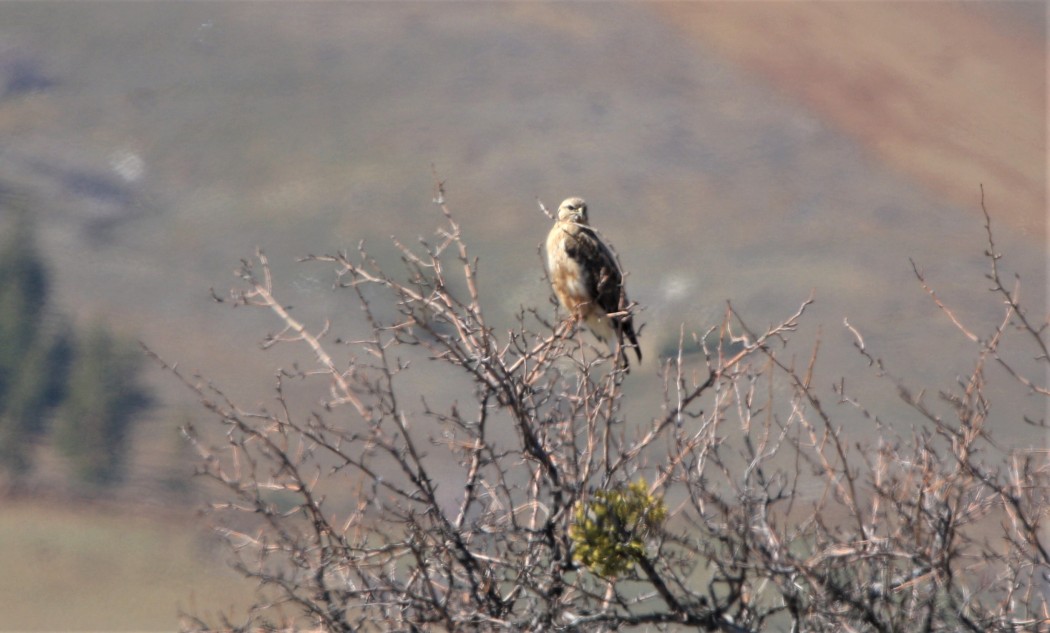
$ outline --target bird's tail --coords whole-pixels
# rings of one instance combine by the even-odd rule
[[[639,363],[642,361],[642,352],[635,332],[633,326],[632,320],[628,317],[622,321],[621,327],[624,335],[629,341],[631,347],[633,347],[637,356]],[[625,364],[626,362],[626,354],[623,352],[621,344],[621,352],[624,356]]]
[[[642,345],[638,345],[638,337],[634,335],[634,327],[629,320],[624,329],[624,333],[631,342],[631,346],[634,347],[634,353],[638,355],[638,362],[642,362]]]
[[[642,352],[633,325],[632,321],[629,316],[617,322],[616,327],[617,332],[615,337],[610,338],[610,343],[614,353],[618,352],[619,356],[623,363],[625,369],[629,370],[630,365],[626,349],[628,347],[633,347],[638,359],[639,364],[642,360]]]
[[[629,368],[629,362],[625,348],[634,347],[639,363],[642,359],[642,354],[634,328],[633,323],[629,315],[622,318],[599,317],[592,314],[586,321],[591,330],[599,340],[608,344],[613,354],[618,354],[624,363],[625,368]]]

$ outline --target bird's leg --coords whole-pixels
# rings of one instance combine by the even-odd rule
[[[566,322],[568,329],[568,333],[571,334],[575,332],[583,320],[582,314],[578,311],[574,310],[570,312]]]

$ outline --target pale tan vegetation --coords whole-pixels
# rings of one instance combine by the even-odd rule
[[[845,324],[874,381],[889,381],[924,423],[908,426],[880,417],[878,403],[859,403],[843,380],[830,393],[813,381],[819,346],[798,350],[791,340],[814,298],[804,299],[778,323],[760,330],[727,303],[724,319],[705,332],[682,336],[677,354],[663,363],[663,406],[644,419],[626,413],[625,372],[548,306],[522,308],[514,328],[498,332],[488,323],[478,283],[479,261],[471,256],[439,184],[436,201],[444,217],[435,239],[413,247],[397,244],[405,271],[384,271],[366,251],[305,258],[335,271],[337,291],[353,294],[371,326],[365,337],[334,340],[329,325],[311,329],[278,299],[270,264],[262,253],[242,264],[234,304],[273,312],[283,325],[263,345],[301,345],[312,360],[277,371],[273,406],[247,407],[228,399],[216,384],[170,367],[212,414],[185,429],[200,454],[199,473],[222,487],[212,509],[241,573],[259,586],[260,600],[247,619],[210,621],[187,614],[186,630],[614,630],[633,627],[736,631],[1045,631],[1048,619],[1050,476],[1047,449],[1001,449],[987,429],[996,411],[987,374],[1000,370],[1038,399],[1048,395],[1046,319],[1020,302],[1020,281],[1009,279],[987,223],[990,300],[1002,305],[997,322],[965,325],[916,266],[917,285],[899,292],[927,291],[973,351],[973,362],[954,385],[904,384],[852,324]],[[470,382],[472,398],[450,401],[441,394],[413,394],[414,375],[447,371]],[[871,442],[856,441],[839,420],[845,410],[858,412],[879,431]],[[304,407],[294,393],[320,380],[329,391],[323,403]],[[333,501],[352,488],[352,503]],[[1045,425],[1045,418],[1007,423]]]

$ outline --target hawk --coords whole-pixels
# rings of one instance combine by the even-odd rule
[[[555,294],[572,317],[585,323],[597,338],[619,352],[626,368],[630,366],[624,349],[624,336],[628,339],[640,362],[642,355],[633,326],[631,315],[627,311],[628,302],[623,285],[623,274],[611,249],[589,225],[586,202],[580,197],[570,197],[560,204],[556,223],[548,235],[546,245],[549,272]]]

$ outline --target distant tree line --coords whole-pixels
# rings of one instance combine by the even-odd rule
[[[127,456],[129,431],[136,416],[149,402],[149,394],[139,379],[142,358],[133,345],[99,324],[80,332],[50,305],[51,280],[44,260],[38,248],[31,211],[25,207],[0,201],[4,215],[0,233],[0,469],[9,483],[21,483],[33,469],[38,443],[49,438],[67,461],[78,482],[100,487],[120,481]]]

